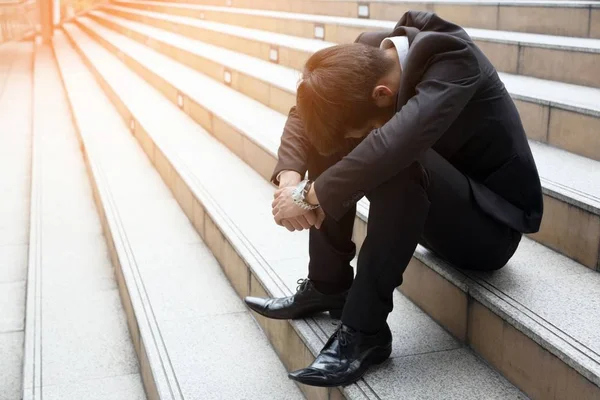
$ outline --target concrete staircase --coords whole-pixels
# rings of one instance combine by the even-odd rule
[[[0,127],[13,126],[11,131],[0,130],[0,142],[13,145],[18,130],[24,150],[0,161],[23,168],[0,168],[0,187],[8,187],[16,205],[31,197],[20,217],[0,220],[0,262],[7,259],[13,268],[0,276],[0,289],[9,284],[16,295],[7,305],[12,328],[3,331],[6,319],[0,319],[0,354],[11,354],[0,358],[0,399],[13,399],[21,389],[26,399],[193,399],[518,399],[600,399],[600,152],[600,6],[595,2],[463,1],[434,0],[429,2],[316,0],[211,0],[187,3],[120,0],[104,6],[63,26],[55,35],[53,49],[29,43],[17,43],[30,92],[17,103],[5,99],[16,79],[0,81]],[[284,372],[310,364],[336,326],[326,314],[295,321],[274,321],[248,312],[239,298],[246,295],[290,295],[307,272],[307,232],[289,234],[273,223],[270,207],[273,189],[269,181],[287,112],[294,103],[298,71],[313,52],[336,43],[353,41],[361,31],[390,29],[408,8],[431,10],[464,26],[497,67],[522,116],[543,181],[545,212],[541,232],[524,239],[516,255],[503,270],[487,274],[456,270],[419,246],[395,296],[395,308],[389,320],[394,336],[393,357],[352,386],[329,389],[293,385]],[[369,204],[359,202],[354,238],[359,247],[365,236]],[[9,72],[0,55],[0,79]],[[29,270],[25,273],[27,242],[29,246]]]
[[[273,188],[267,182],[183,111],[189,105],[172,102],[75,25],[66,25],[66,37],[57,36],[55,44],[59,65],[63,65],[65,81],[74,69],[66,54],[76,57],[67,37],[86,62],[117,107],[148,157],[171,190],[188,218],[221,265],[223,271],[239,295],[273,293],[279,295],[293,293],[298,278],[306,275],[306,234],[290,236],[280,234],[280,228],[270,222],[270,200]],[[416,379],[424,364],[441,368],[436,377],[448,396],[466,393],[472,396],[483,389],[499,398],[520,396],[520,392],[486,365],[398,292],[396,304],[405,312],[396,313],[391,323],[396,334],[395,356],[409,365]],[[294,392],[289,389],[281,394],[268,394],[274,385],[292,384],[284,374],[262,372],[259,354],[252,354],[253,363],[236,371],[230,363],[233,358],[238,365],[242,354],[248,353],[247,344],[240,344],[235,354],[216,354],[213,359],[228,364],[230,368],[213,371],[222,386],[229,379],[248,379],[234,387],[248,393],[247,397],[214,390],[204,397],[193,392],[204,382],[189,375],[201,368],[203,364],[193,365],[193,359],[205,357],[200,347],[181,342],[181,350],[167,342],[162,349],[165,358],[141,359],[153,373],[141,373],[150,380],[145,383],[149,397],[170,398],[293,398]],[[260,321],[287,368],[298,368],[309,362],[336,327],[327,316],[305,321]],[[115,33],[106,32],[116,43],[132,46],[125,51],[138,54],[146,65],[161,71],[164,76],[182,83],[189,82],[191,89],[198,93],[215,93],[220,84]],[[152,307],[165,307],[164,315],[148,316],[132,301],[134,342],[139,339],[142,355],[151,353],[155,345],[144,338],[143,324],[155,324],[155,336],[202,334],[201,326],[195,325],[183,330],[180,324],[170,329],[166,322],[178,309],[162,305],[163,298],[147,298]],[[213,125],[223,133],[233,132],[227,123],[254,124],[247,116],[267,108],[227,87],[221,87],[221,93],[211,97],[212,105],[222,111],[223,123],[213,119]],[[184,292],[178,279],[170,291],[181,290],[180,301],[192,310],[205,308],[213,303],[221,309],[227,308],[223,301],[212,303],[208,294],[215,297],[223,290],[201,271],[196,260],[188,260],[180,279],[184,281],[197,274],[210,286],[203,290],[202,282],[189,282],[190,291],[203,294],[194,305],[194,295]],[[81,113],[81,121],[90,121],[97,108],[89,108],[89,101],[73,98],[75,114]],[[342,398],[341,391],[302,387],[307,398]],[[409,397],[419,393],[433,395],[440,390],[437,385],[405,388],[393,384],[387,390],[404,390]],[[167,367],[166,358],[179,361],[181,367],[172,369],[172,377],[182,390],[173,392],[163,372]],[[248,140],[237,137],[249,156],[260,159],[260,148]],[[210,316],[213,325],[210,331],[213,335],[227,335],[231,328]],[[239,106],[256,104],[255,108],[246,109],[250,114],[236,116],[232,101],[248,102]],[[178,224],[170,216],[164,219],[170,223],[156,230],[175,230]],[[76,88],[88,99],[91,93],[79,79]],[[387,388],[386,369],[380,369],[380,388]],[[264,380],[258,393],[249,393],[253,381]],[[375,390],[366,386],[362,389],[358,386],[346,389],[347,393]],[[232,188],[246,192],[244,199],[232,196]],[[128,258],[117,256],[124,274],[127,269],[122,262]],[[125,281],[129,296],[136,291]],[[167,280],[162,278],[159,285],[166,291]],[[452,380],[463,383],[458,386],[449,385]],[[134,141],[125,131],[121,136]],[[111,148],[118,141],[110,138]],[[152,278],[140,275],[143,282]],[[136,264],[142,269],[144,259]],[[190,352],[190,348],[198,349],[198,353]],[[174,256],[166,254],[165,261]],[[134,211],[119,213],[124,216]],[[206,366],[207,372],[215,368]],[[146,218],[154,226],[154,220]],[[263,353],[268,349],[256,349]]]

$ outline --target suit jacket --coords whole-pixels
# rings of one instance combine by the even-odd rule
[[[536,232],[539,228],[543,210],[542,191],[537,170],[517,109],[491,63],[462,28],[444,20],[431,12],[406,12],[392,32],[370,32],[361,34],[355,41],[377,47],[385,37],[404,35],[409,39],[409,49],[397,99],[397,113],[382,127],[373,131],[340,160],[321,174],[315,181],[315,189],[321,205],[326,213],[337,220],[349,211],[361,197],[414,162],[419,160],[428,149],[432,148],[468,177],[476,203],[488,214],[516,230],[525,233]],[[305,134],[302,122],[292,107],[282,136],[278,162],[273,176],[274,182],[279,171],[289,169],[305,174],[310,153],[314,151]]]

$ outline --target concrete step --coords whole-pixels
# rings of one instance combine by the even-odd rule
[[[95,209],[91,189],[66,98],[50,46],[39,46],[36,51],[34,71],[34,92],[31,197],[26,317],[22,400],[57,399],[145,399],[138,366],[122,306],[99,219]]]
[[[2,196],[0,203],[0,399],[18,399],[21,391],[23,352],[26,279],[27,271],[31,153],[32,79],[33,46],[31,42],[6,43],[0,47],[0,192]]]
[[[532,236],[543,243],[594,269],[598,267],[600,235],[600,188],[592,183],[600,180],[600,162],[584,158],[532,142],[544,186],[546,207],[544,222],[540,233]],[[281,114],[275,119],[279,124],[271,133],[274,153],[284,124],[284,116],[295,103],[296,83],[299,77],[298,71],[249,56],[201,42],[159,29],[104,14],[91,13],[94,18],[119,31],[209,76],[215,80],[223,82],[226,74],[230,75],[230,86],[249,97],[259,101]],[[119,34],[91,20],[82,19],[78,21],[87,32],[118,42]],[[529,81],[530,93],[536,90],[543,95],[552,96],[543,84]],[[186,93],[186,86],[173,86],[170,90]],[[132,42],[133,49],[141,45]],[[510,86],[517,87],[509,78]],[[526,83],[521,79],[520,83],[523,87]]]
[[[289,1],[255,0],[184,0],[180,3],[201,4],[205,6],[221,6],[253,10],[265,10],[355,18],[398,21],[407,10],[425,10],[435,12],[444,18],[454,21],[460,25],[486,29],[537,33],[581,37],[593,37],[600,38],[600,6],[597,1],[582,1],[498,0],[432,0],[426,1],[404,0],[373,0],[369,1],[355,0],[311,0]]]
[[[594,398],[599,395],[600,373],[600,357],[597,304],[600,275],[585,267],[525,238],[520,249],[509,265],[497,273],[483,276],[456,270],[419,247],[406,274],[402,291],[456,337],[468,344],[519,387],[533,397],[578,398]],[[270,108],[171,59],[118,34],[96,26],[95,31],[101,31],[97,38],[126,64],[159,90],[263,177],[269,179],[275,163],[275,152],[285,117]],[[305,242],[294,246],[296,238],[303,238],[302,234],[285,237],[269,230],[273,227],[268,192],[257,199],[249,196],[263,183],[251,181],[229,185],[222,174],[229,169],[219,161],[198,170],[212,178],[217,170],[223,195],[208,198],[220,205],[231,204],[233,214],[225,219],[223,230],[237,235],[237,223],[248,219],[248,229],[257,229],[252,249],[235,247],[242,255],[260,253],[259,261],[245,263],[263,269],[283,268],[282,274],[289,274],[291,264],[306,268],[307,256]],[[228,241],[236,246],[238,242],[226,235],[226,239],[215,239],[211,247],[223,264],[235,256],[222,244]],[[364,237],[365,225],[359,211],[355,227],[355,240],[359,245]],[[197,157],[201,148],[186,144],[182,147],[190,152],[190,162],[204,162],[208,157]],[[186,129],[166,128],[156,132],[170,137]],[[218,152],[203,150],[213,160],[220,160],[223,156]],[[162,176],[169,180],[173,169],[162,166]],[[177,197],[182,205],[190,202],[184,191]],[[261,272],[259,282],[274,278],[268,272]],[[243,203],[235,196],[230,195],[233,186],[236,193],[244,193]],[[206,192],[194,188],[192,198]],[[214,226],[205,225],[205,230],[214,232]],[[255,211],[249,207],[256,205],[264,208]],[[163,161],[157,159],[156,165],[164,165]],[[360,208],[364,211],[367,205],[363,202]],[[263,262],[273,262],[267,268]],[[93,22],[84,21],[89,27]]]
[[[94,79],[95,70],[87,70],[84,61],[122,79],[119,72],[123,67],[117,59],[75,27],[67,25],[68,38],[61,32],[56,33],[54,46],[86,159],[88,172],[113,263],[116,269],[121,298],[126,310],[129,327],[141,365],[144,386],[150,399],[299,399],[303,397],[299,389],[286,377],[284,368],[258,326],[231,287],[214,257],[204,243],[151,163],[155,159],[167,160],[146,136],[142,125],[127,116],[125,122],[110,101],[115,95],[105,83]],[[161,102],[159,109],[177,109],[155,92],[148,94],[120,79],[118,84],[137,99],[136,107],[126,113],[144,111],[151,113],[156,130],[172,126],[168,114],[155,111],[156,99]],[[187,203],[185,211],[196,213],[195,223],[203,226],[204,213],[197,204]],[[172,178],[171,188],[179,187],[182,181]],[[116,102],[119,111],[125,111],[125,104]],[[200,128],[189,134],[204,134]],[[149,151],[150,159],[143,153]],[[85,61],[77,53],[79,49]]]
[[[522,117],[525,128],[531,138],[600,161],[600,140],[597,133],[600,129],[600,89],[580,86],[507,73],[501,73],[502,77],[513,97]],[[135,20],[214,45],[272,62],[275,57],[280,65],[301,70],[307,58],[315,51],[334,44],[315,39],[271,33],[267,31],[205,21],[197,19],[136,10],[130,7],[113,7],[104,9],[112,14]],[[136,25],[123,25],[122,20],[110,20],[103,14],[102,22],[121,29]],[[499,52],[499,58],[494,61],[496,65],[501,66],[512,57]],[[556,63],[549,60],[545,68],[565,65],[585,65],[572,63]],[[367,27],[360,27],[355,29],[348,40],[352,40]],[[217,24],[219,32],[205,30],[206,23],[213,29]],[[596,78],[600,76],[595,72],[596,67],[589,69]],[[101,14],[90,14],[99,20]],[[258,27],[264,26],[268,28],[269,24],[257,24]],[[280,29],[280,25],[276,25],[270,29]],[[232,31],[229,36],[221,31]],[[186,24],[182,24],[180,20],[185,20]],[[203,26],[199,31],[197,25]],[[544,70],[536,67],[535,70]]]
[[[109,12],[141,22],[147,23],[219,45],[224,44],[237,50],[247,41],[270,44],[264,32],[288,33],[280,28],[281,22],[289,20],[294,24],[303,24],[304,39],[315,39],[314,26],[324,27],[324,39],[333,42],[353,42],[360,33],[366,31],[382,30],[392,31],[398,20],[391,21],[298,14],[264,12],[264,15],[256,13],[246,16],[242,25],[258,29],[236,27],[218,22],[207,20],[212,14],[204,15],[204,19],[200,19],[195,6],[190,6],[188,17],[139,10],[135,1],[126,1],[103,8]],[[466,28],[468,33],[489,58],[499,71],[593,87],[600,87],[600,77],[596,72],[596,66],[600,61],[600,40],[515,32]],[[233,9],[224,8],[220,14],[229,15]],[[154,1],[145,3],[152,9],[158,7]],[[286,30],[293,35],[300,35],[290,27]],[[240,15],[244,15],[244,10],[235,9]],[[305,52],[301,58],[306,59],[310,53]],[[264,24],[266,18],[272,23]],[[254,45],[252,51],[260,46]],[[197,18],[189,18],[192,14]],[[166,3],[159,3],[161,7]]]
[[[307,249],[307,233],[282,235],[281,228],[272,223],[270,205],[273,189],[270,185],[163,95],[75,26],[68,25],[64,28],[74,39],[125,118],[134,121],[136,136],[186,214],[220,263],[226,275],[239,295],[288,295],[294,292],[299,278],[306,276]],[[525,398],[522,394],[481,361],[468,349],[455,340],[398,292],[395,297],[396,310],[389,319],[395,338],[392,359],[370,373],[355,385],[330,389],[302,386],[305,396],[312,399],[353,399],[446,398],[480,399],[483,392],[491,398]],[[310,363],[335,328],[328,315],[324,314],[309,319],[292,321],[267,320],[255,315],[288,370],[302,367]],[[212,127],[226,135],[233,129],[217,116],[210,118]],[[216,103],[232,99],[227,95],[223,99],[217,90],[207,97]],[[260,151],[252,142],[244,141],[244,148],[249,152]],[[160,68],[171,68],[159,59]],[[182,107],[187,110],[190,104],[186,100]],[[222,87],[226,92],[236,94],[231,89]],[[192,76],[186,74],[180,78],[187,79]],[[196,87],[196,82],[190,81],[191,86]]]

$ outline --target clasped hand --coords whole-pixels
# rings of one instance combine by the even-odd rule
[[[321,208],[313,210],[306,210],[299,206],[293,201],[292,196],[294,190],[301,178],[300,174],[292,171],[285,172],[280,179],[279,189],[275,192],[272,204],[272,212],[276,223],[287,228],[290,231],[300,231],[314,226],[318,229],[320,228],[325,216]]]

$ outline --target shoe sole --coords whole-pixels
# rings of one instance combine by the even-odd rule
[[[310,313],[292,318],[288,317],[273,315],[269,315],[265,313],[260,310],[254,308],[247,303],[245,303],[251,310],[265,317],[270,319],[285,320],[291,320],[307,318],[318,314],[324,312],[329,312],[331,319],[341,320],[342,310],[343,309],[325,310],[312,312]]]
[[[303,384],[312,386],[323,387],[332,387],[347,386],[356,382],[362,378],[371,366],[380,364],[387,360],[390,357],[392,350],[391,342],[388,346],[376,348],[365,360],[365,364],[369,364],[367,366],[356,371],[355,375],[345,381],[332,383],[320,382],[312,382],[299,380],[288,376],[291,379]]]

